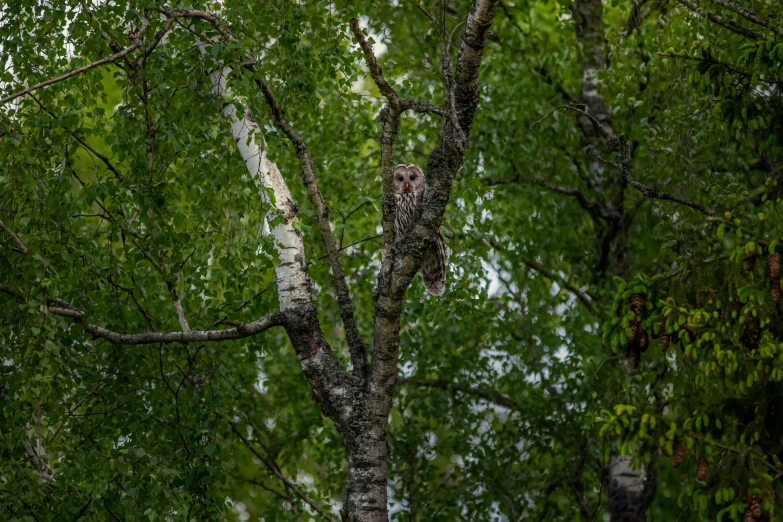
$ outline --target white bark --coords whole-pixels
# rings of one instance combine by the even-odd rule
[[[177,298],[174,302],[175,308],[177,312],[179,321],[183,332],[189,332],[190,328],[182,306],[181,301]]]
[[[643,466],[638,468],[632,467],[632,456],[625,456],[616,454],[611,456],[609,470],[610,480],[615,482],[618,487],[630,493],[639,494],[644,490],[646,474],[646,470]]]
[[[303,242],[301,232],[294,227],[297,222],[296,207],[289,190],[276,164],[267,158],[264,141],[259,127],[249,110],[240,116],[233,100],[233,93],[227,85],[227,78],[232,69],[227,68],[211,73],[211,90],[214,95],[224,100],[231,99],[223,109],[223,113],[228,119],[231,125],[231,133],[250,174],[259,186],[273,190],[276,213],[286,218],[283,222],[271,228],[271,235],[275,238],[281,263],[276,267],[276,273],[279,303],[281,312],[311,301],[310,285],[307,273]],[[261,197],[262,204],[269,204],[269,198],[266,192],[262,190]],[[266,217],[270,221],[277,215],[271,211]],[[199,46],[204,54],[206,44],[200,41]]]

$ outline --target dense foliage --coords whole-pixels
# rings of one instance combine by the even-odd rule
[[[441,228],[449,250],[448,287],[442,299],[427,295],[418,277],[406,294],[397,393],[389,419],[391,520],[606,520],[775,520],[781,511],[783,338],[779,264],[782,251],[783,56],[776,0],[746,2],[762,26],[716,0],[692,9],[691,2],[500,2],[481,72],[481,99],[463,166]],[[347,26],[354,15],[372,37],[385,74],[402,96],[443,104],[439,23],[456,36],[468,11],[467,2],[250,1],[191,4],[218,13],[238,41],[212,44],[200,54],[193,32],[208,40],[214,33],[205,21],[177,22],[137,69],[121,58],[0,106],[0,423],[0,507],[6,520],[280,520],[339,519],[346,479],[346,454],[334,424],[322,415],[288,339],[280,329],[226,342],[121,346],[91,336],[77,321],[49,312],[61,300],[83,311],[90,323],[127,333],[181,330],[175,300],[192,330],[204,330],[249,322],[276,308],[275,248],[263,222],[269,207],[249,176],[222,114],[223,100],[211,97],[209,71],[253,57],[314,160],[362,332],[371,333],[381,234],[379,112],[384,104]],[[129,46],[145,12],[152,28],[143,36],[142,51],[166,22],[151,1],[106,2],[8,0],[0,9],[0,98],[113,53],[112,39]],[[297,200],[321,326],[346,366],[350,359],[326,255],[291,142],[278,130],[250,72],[232,75],[231,88],[243,96],[262,128],[264,141]],[[405,114],[394,153],[399,163],[422,163],[439,138],[439,115]],[[611,464],[625,454],[653,485],[650,501],[620,514],[612,500]],[[590,86],[584,73],[600,52],[597,105],[586,99]],[[599,18],[580,19],[588,3]]]

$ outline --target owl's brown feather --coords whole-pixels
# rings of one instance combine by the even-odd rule
[[[394,176],[397,208],[395,218],[395,230],[398,238],[411,228],[418,216],[418,206],[425,187],[425,179],[423,173],[417,165],[399,165],[395,167]],[[442,237],[438,231],[435,237],[432,247],[426,254],[422,264],[421,271],[425,287],[432,295],[440,296],[445,292],[446,272],[446,252]]]

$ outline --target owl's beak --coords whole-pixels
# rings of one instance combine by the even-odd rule
[[[409,190],[410,186],[409,183],[405,183],[404,185],[404,189],[406,190]]]

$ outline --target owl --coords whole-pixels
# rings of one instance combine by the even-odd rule
[[[394,183],[396,203],[395,229],[398,238],[404,235],[418,217],[418,206],[424,191],[426,180],[421,168],[414,164],[400,164],[394,168]],[[423,279],[425,287],[432,295],[439,296],[444,293],[446,280],[446,256],[445,247],[440,232],[437,232],[432,246],[425,256],[421,269]]]

